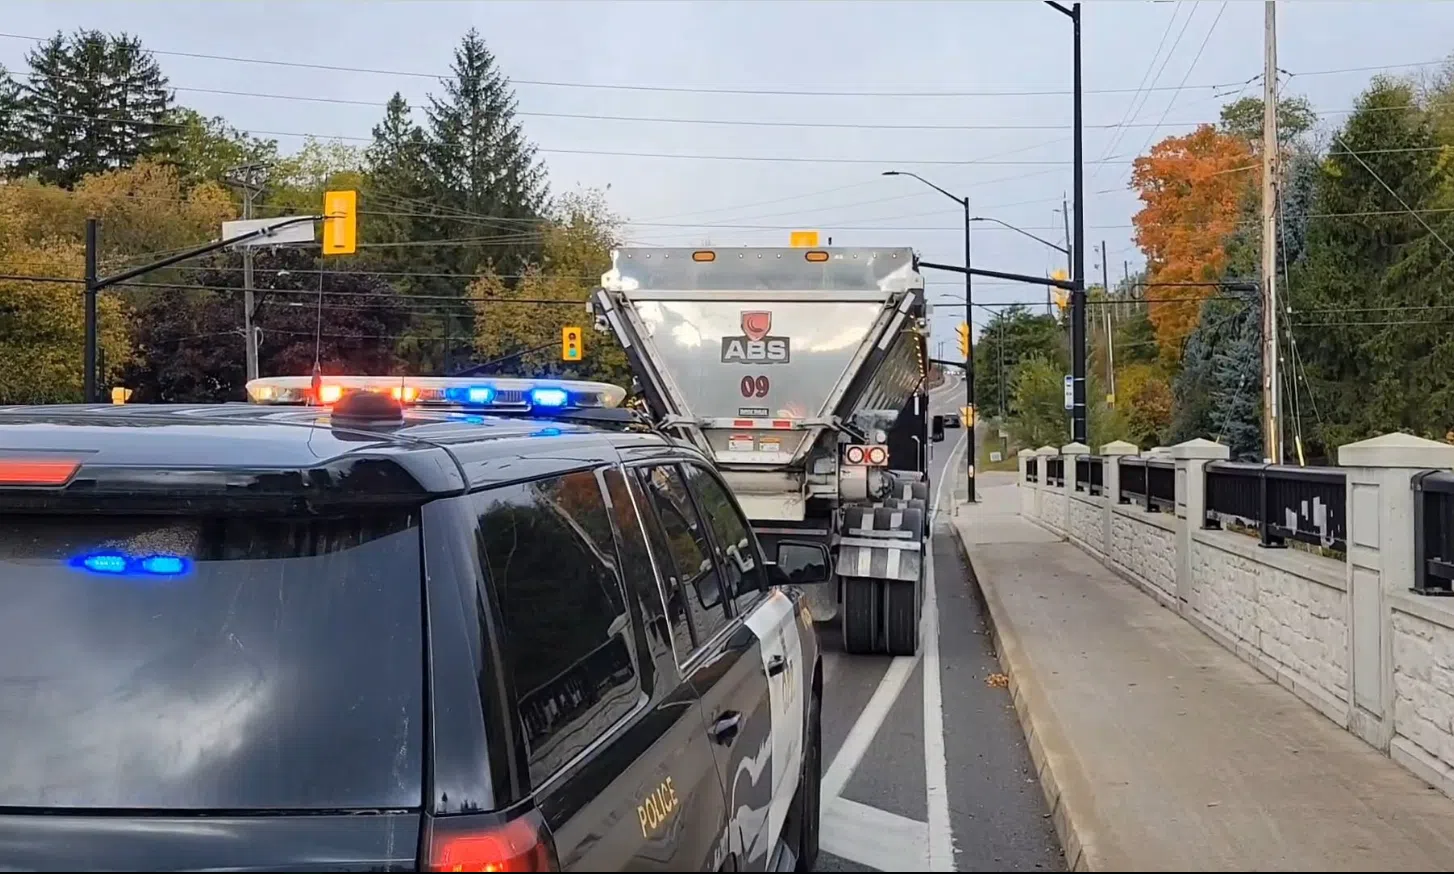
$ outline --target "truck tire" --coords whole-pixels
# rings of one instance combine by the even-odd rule
[[[922,577],[912,582],[900,581],[885,581],[884,639],[888,656],[912,656],[918,652],[920,639],[920,624],[923,584]]]
[[[850,654],[870,654],[877,651],[882,599],[882,583],[875,579],[859,577],[842,577],[843,586],[841,616],[841,627],[843,650]]]

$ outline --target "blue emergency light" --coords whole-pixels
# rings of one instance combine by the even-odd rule
[[[569,402],[569,394],[566,390],[558,388],[535,388],[530,391],[529,396],[532,406],[543,407],[563,407]]]
[[[130,575],[172,577],[184,574],[190,566],[189,560],[180,556],[166,555],[150,555],[142,557],[129,556],[114,552],[102,552],[83,555],[72,560],[72,566],[93,573],[115,576]]]

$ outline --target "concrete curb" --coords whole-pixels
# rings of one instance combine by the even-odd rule
[[[972,592],[985,608],[998,660],[1008,679],[1012,701],[1027,742],[1040,785],[1044,793],[1069,871],[1108,871],[1097,849],[1093,829],[1090,825],[1092,802],[1088,783],[1053,716],[1046,694],[1036,679],[1012,623],[1008,622],[1005,608],[993,588],[986,588],[980,581],[967,545],[958,526],[950,522],[960,555],[968,569]]]

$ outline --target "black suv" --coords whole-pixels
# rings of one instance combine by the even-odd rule
[[[652,432],[573,422],[570,409],[514,417],[402,408],[386,397],[348,407],[355,394],[333,408],[246,405],[0,408],[0,867],[13,870],[330,870],[579,871],[810,870],[818,851],[821,660],[811,619],[791,585],[827,579],[829,554],[818,544],[785,543],[769,563],[732,496],[702,454]]]

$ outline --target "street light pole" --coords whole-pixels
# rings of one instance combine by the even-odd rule
[[[882,172],[883,176],[907,176],[912,177],[956,202],[962,207],[964,220],[965,265],[962,271],[965,276],[965,322],[968,333],[968,341],[965,360],[965,375],[966,403],[970,421],[963,423],[968,430],[967,498],[970,503],[977,500],[975,471],[977,462],[975,392],[973,347],[971,233],[971,215],[969,197],[955,195],[913,172],[889,170]]]
[[[961,199],[964,213],[965,281],[965,317],[968,330],[968,340],[965,365],[966,403],[969,421],[962,423],[967,429],[967,500],[971,503],[976,502],[977,428],[977,412],[975,404],[975,380],[973,322],[972,313],[973,299],[972,288],[971,227],[970,202],[967,196]]]

